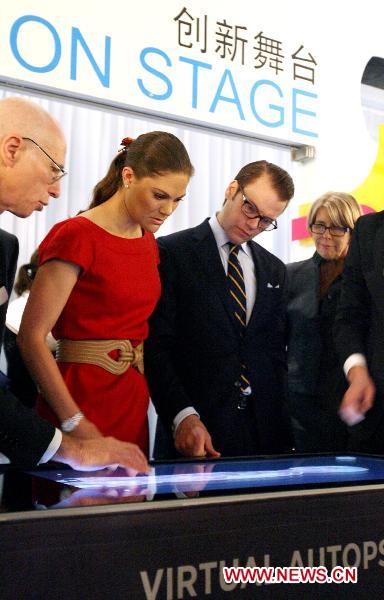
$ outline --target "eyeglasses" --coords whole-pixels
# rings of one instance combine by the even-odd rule
[[[26,140],[31,142],[38,148],[48,157],[55,167],[54,173],[52,174],[51,183],[54,183],[58,181],[67,174],[67,172],[64,168],[57,164],[55,160],[35,141],[31,138],[27,137],[24,137],[21,139]]]
[[[242,212],[250,219],[259,219],[258,228],[264,231],[271,231],[277,229],[278,226],[276,220],[266,216],[261,215],[255,203],[249,200],[244,193],[243,189],[239,185],[242,195],[243,203],[241,207]]]
[[[345,235],[350,229],[349,227],[339,226],[327,226],[322,223],[314,223],[310,225],[310,229],[312,233],[320,234],[324,234],[327,229],[332,236],[341,237]]]

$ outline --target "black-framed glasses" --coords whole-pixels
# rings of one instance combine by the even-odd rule
[[[26,140],[31,142],[38,148],[48,157],[55,167],[55,172],[52,176],[51,183],[54,183],[58,181],[67,174],[67,172],[62,166],[58,165],[56,161],[34,140],[28,137],[24,137],[21,139]]]
[[[332,236],[340,237],[344,236],[351,228],[344,226],[333,226],[335,225],[327,226],[322,223],[314,223],[310,225],[310,229],[312,233],[320,234],[320,235],[324,234],[327,229]]]
[[[254,202],[250,201],[244,193],[243,189],[239,186],[242,196],[243,202],[240,208],[247,218],[254,219],[259,219],[258,227],[264,231],[272,231],[278,228],[277,221],[266,216],[261,215],[258,208]]]

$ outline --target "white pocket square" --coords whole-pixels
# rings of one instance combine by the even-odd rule
[[[267,288],[272,288],[277,289],[281,286],[279,284],[275,285],[272,285],[272,284],[268,282],[267,284]]]

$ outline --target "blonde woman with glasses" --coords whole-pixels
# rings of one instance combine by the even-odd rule
[[[361,214],[361,209],[354,197],[346,193],[328,192],[316,200],[311,207],[308,217],[308,228],[315,245],[315,253],[311,258],[288,265],[288,370],[289,403],[296,447],[299,452],[313,452],[336,451],[347,449],[353,430],[348,428],[338,416],[338,409],[346,388],[346,382],[333,342],[333,326],[340,294],[342,272],[356,221]]]

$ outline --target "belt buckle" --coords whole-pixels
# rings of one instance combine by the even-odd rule
[[[122,374],[130,367],[134,357],[133,350],[130,340],[118,340],[114,345],[113,350],[118,350],[118,355],[116,359],[112,359],[115,364],[115,372],[118,374]],[[110,359],[109,355],[106,356]]]
[[[133,355],[132,366],[133,366],[138,370],[140,374],[144,374],[144,356],[142,343],[137,346],[132,348]]]
[[[125,340],[118,344],[116,349],[120,349],[120,353],[117,358],[116,362],[122,364],[122,363],[126,365],[125,371],[130,367],[135,367],[140,374],[144,374],[144,358],[143,347],[142,342],[135,347],[134,348],[129,340]]]

